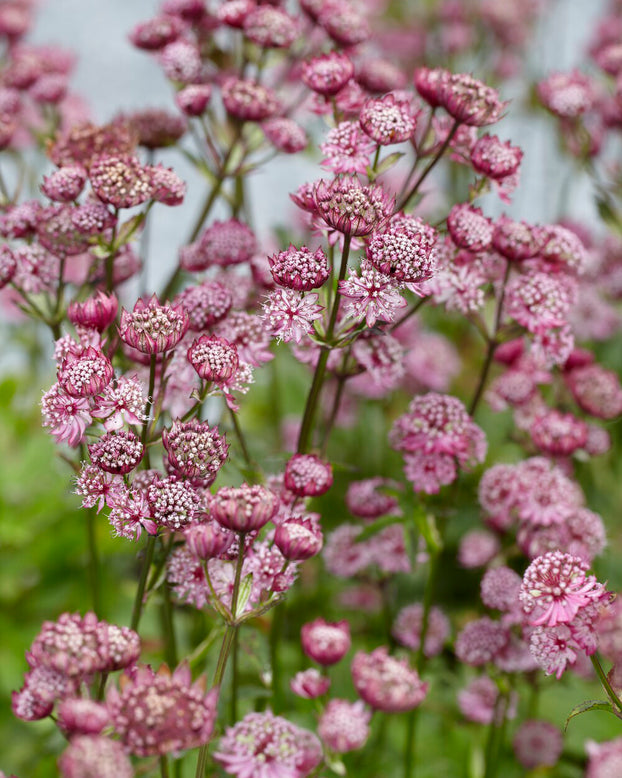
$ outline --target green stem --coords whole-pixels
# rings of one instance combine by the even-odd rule
[[[270,630],[269,639],[269,644],[271,671],[272,699],[272,709],[277,715],[280,711],[282,706],[281,683],[281,657],[280,646],[284,628],[284,622],[285,602],[281,606],[274,609]]]
[[[247,443],[237,417],[236,412],[229,408],[229,413],[232,421],[233,429],[241,449],[244,460],[246,465],[249,470],[256,470],[258,469],[256,464],[250,455]]]
[[[436,154],[421,173],[403,199],[399,203],[397,207],[398,211],[403,210],[418,191],[424,181],[444,154],[459,127],[461,123],[457,119],[452,126],[446,138],[439,149]]]
[[[144,411],[144,417],[142,428],[141,441],[145,449],[144,461],[147,470],[150,468],[150,458],[149,451],[146,445],[148,435],[150,411],[153,406],[154,402],[155,379],[157,364],[156,354],[151,354],[150,359],[149,385],[147,398]]]
[[[134,630],[137,630],[142,615],[143,607],[143,599],[149,571],[153,558],[156,541],[156,535],[148,535],[144,550],[144,557],[139,581],[134,603],[130,627]]]
[[[86,519],[87,525],[88,557],[88,574],[93,610],[101,619],[103,616],[101,605],[99,578],[100,565],[97,545],[96,528],[96,515],[94,509],[88,510]]]
[[[484,778],[495,778],[498,771],[500,753],[504,740],[507,717],[507,713],[509,702],[509,691],[500,692],[496,701],[487,739],[485,754],[485,769]]]
[[[238,718],[238,707],[237,703],[239,679],[238,671],[239,655],[239,630],[236,629],[233,636],[233,641],[231,653],[231,689],[230,712],[230,724],[234,724]]]
[[[177,644],[174,623],[174,613],[170,587],[168,581],[164,581],[162,585],[162,595],[163,599],[162,606],[162,624],[165,643],[165,654],[166,660],[170,667],[175,667],[178,663],[178,659]]]
[[[162,755],[159,759],[160,771],[161,778],[169,778],[168,759],[166,755]]]
[[[610,683],[601,664],[598,654],[594,653],[590,658],[596,673],[603,687],[613,706],[616,707],[622,714],[622,702]]]
[[[331,348],[331,342],[333,337],[341,300],[341,296],[338,290],[338,282],[345,279],[350,248],[351,236],[345,234],[340,269],[337,284],[337,289],[330,316],[325,336],[325,343],[321,348],[305,407],[297,447],[297,453],[307,453],[310,447],[313,424],[326,371],[326,367]]]

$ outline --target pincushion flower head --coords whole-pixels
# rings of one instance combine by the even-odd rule
[[[552,113],[563,119],[575,119],[590,110],[594,105],[598,96],[595,82],[588,76],[575,69],[569,73],[557,72],[552,73],[537,85],[537,94],[543,105]]]
[[[326,746],[336,753],[344,753],[363,748],[369,736],[369,724],[372,712],[367,709],[361,700],[351,703],[346,700],[338,699],[332,699],[328,703],[318,722],[318,733]]]
[[[68,316],[70,321],[75,325],[79,325],[88,329],[92,329],[102,332],[115,320],[118,308],[118,300],[114,294],[107,295],[101,290],[94,295],[81,302],[77,301],[72,302],[68,307]]]
[[[368,654],[359,650],[354,657],[351,667],[352,676],[355,688],[360,697],[375,710],[393,713],[408,711],[418,707],[426,696],[429,684],[422,682],[416,670],[410,668],[406,660],[390,656],[385,647],[380,647]]]
[[[468,74],[461,73],[457,74],[450,74],[445,78],[440,78],[440,103],[456,121],[471,126],[480,127],[495,123],[501,118],[506,103],[501,102],[497,91]]]
[[[374,143],[363,131],[357,122],[350,121],[343,121],[329,131],[324,142],[319,145],[323,156],[322,166],[337,174],[365,174],[375,147]]]
[[[131,778],[135,775],[133,767],[121,744],[117,741],[101,735],[81,734],[72,737],[67,747],[59,759],[58,764],[63,778],[83,778],[96,775],[100,778]]]
[[[393,211],[394,201],[380,185],[363,186],[357,177],[345,176],[328,182],[322,179],[316,183],[313,189],[313,200],[319,216],[329,227],[349,236],[364,236],[383,227],[388,221]]]
[[[162,441],[168,455],[168,463],[177,476],[184,478],[207,478],[210,482],[214,480],[218,472],[226,460],[229,447],[224,436],[220,434],[217,427],[210,428],[206,422],[201,422],[197,419],[192,419],[187,422],[182,422],[178,419],[174,421],[170,429],[164,429],[162,433]]]
[[[111,381],[114,374],[112,364],[106,355],[99,349],[91,346],[77,352],[71,351],[64,357],[58,370],[58,379],[60,384],[67,393],[73,397],[84,397],[96,395],[104,390]]]
[[[416,121],[412,115],[408,103],[398,101],[393,94],[388,94],[380,98],[368,100],[361,111],[360,118],[360,125],[367,135],[380,145],[389,145],[403,142],[411,138],[415,131]]]
[[[131,313],[123,308],[119,327],[119,335],[126,344],[146,354],[153,355],[170,350],[176,346],[188,329],[189,323],[188,316],[181,306],[162,305],[154,294],[148,302],[140,298],[136,303]]]
[[[471,151],[471,162],[475,170],[485,176],[496,180],[500,180],[516,174],[519,169],[523,154],[522,150],[518,147],[512,146],[509,141],[503,142],[497,137],[486,134],[477,140]]]
[[[114,729],[129,752],[139,756],[161,755],[199,746],[208,741],[213,731],[218,695],[218,689],[213,689],[206,695],[204,678],[192,684],[190,670],[187,664],[181,664],[172,674],[165,664],[155,673],[150,666],[140,666],[120,677],[120,691],[111,686],[106,697],[106,703]]]
[[[319,664],[327,667],[340,661],[350,649],[351,645],[350,629],[347,621],[343,620],[334,623],[328,622],[321,617],[311,622],[304,624],[301,629],[301,642],[304,653]]]
[[[450,236],[454,243],[459,247],[475,253],[489,249],[492,241],[493,227],[490,219],[484,216],[481,209],[466,203],[461,203],[453,206],[447,218],[447,224]]]
[[[144,454],[144,448],[140,440],[132,431],[122,431],[115,432],[107,432],[96,441],[88,446],[89,455],[93,464],[106,472],[121,475],[126,475],[138,466]]]
[[[210,504],[210,514],[221,525],[226,528],[239,533],[244,533],[258,530],[274,517],[279,507],[278,497],[271,491],[263,486],[243,484],[239,487],[223,487],[217,491]]]
[[[312,454],[295,454],[287,462],[284,475],[284,484],[287,489],[297,496],[302,497],[316,497],[324,494],[331,488],[333,481],[332,467],[329,463]]]
[[[292,44],[299,34],[299,28],[296,20],[280,8],[267,5],[260,5],[245,15],[242,28],[246,37],[255,44],[264,48],[287,48]]]
[[[117,208],[130,208],[141,204],[152,197],[153,188],[148,169],[141,164],[137,157],[129,155],[121,155],[103,154],[92,161],[89,167],[89,179],[94,192],[100,200]]]
[[[260,713],[250,713],[232,727],[228,728],[220,741],[214,757],[224,768],[227,773],[242,778],[305,778],[322,762],[322,748],[317,736],[268,711]]]
[[[295,516],[286,520],[278,525],[275,532],[274,543],[286,560],[293,561],[303,561],[316,555],[321,551],[323,543],[323,536],[318,522],[309,517]]]
[[[304,84],[314,91],[324,96],[332,96],[338,93],[354,75],[354,65],[346,54],[337,51],[333,51],[302,63],[301,78]]]
[[[523,609],[531,625],[552,627],[572,622],[580,611],[590,604],[606,602],[610,597],[603,584],[599,583],[593,575],[585,575],[589,567],[586,562],[578,557],[559,551],[555,551],[536,558],[525,571],[520,596]]]
[[[448,70],[441,68],[436,68],[432,69],[425,67],[420,67],[415,70],[413,78],[415,88],[421,97],[433,108],[439,107],[442,103],[442,90],[444,85],[451,75]]]
[[[193,341],[187,353],[188,360],[201,378],[206,381],[210,381],[222,386],[226,386],[234,380],[240,366],[237,348],[226,339],[216,336],[203,335]]]
[[[313,253],[305,246],[298,248],[290,244],[289,248],[268,258],[271,273],[276,283],[283,287],[297,291],[308,291],[321,287],[328,278],[330,273],[328,260],[321,246]]]
[[[263,121],[277,114],[281,108],[279,100],[275,93],[269,88],[262,85],[255,81],[230,77],[225,80],[221,87],[223,104],[228,113],[237,119],[245,121]]]
[[[366,256],[369,262],[381,272],[400,282],[407,283],[420,283],[431,278],[436,269],[436,259],[434,253],[437,237],[436,230],[418,218],[403,214],[397,214],[390,219],[383,231],[379,227],[366,246]]]

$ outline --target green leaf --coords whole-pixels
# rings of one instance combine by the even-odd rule
[[[253,576],[251,572],[242,579],[240,586],[236,610],[234,617],[235,621],[242,615],[249,600],[251,595],[253,580]]]
[[[397,516],[391,515],[376,519],[373,523],[367,526],[356,536],[355,541],[357,543],[364,542],[386,528],[395,524],[404,523],[404,516]]]
[[[594,710],[604,710],[616,715],[616,714],[612,706],[608,701],[596,700],[586,700],[573,708],[567,718],[564,725],[564,730],[565,732],[571,719],[586,712]]]
[[[369,179],[373,180],[394,166],[404,154],[403,152],[393,152],[383,159],[374,172],[369,166],[367,170]]]
[[[140,212],[121,225],[115,240],[115,250],[128,243],[134,234],[144,221],[146,214],[145,212]]]
[[[596,198],[596,203],[599,215],[606,225],[619,234],[622,234],[622,222],[619,214],[613,206],[609,197],[605,196],[600,196]]]

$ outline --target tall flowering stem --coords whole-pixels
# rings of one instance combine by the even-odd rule
[[[396,210],[400,211],[404,209],[419,190],[419,188],[444,154],[450,143],[457,131],[461,123],[457,119],[452,126],[447,136],[436,154],[421,173],[398,205]]]
[[[616,708],[619,714],[622,713],[622,702],[611,685],[602,667],[598,654],[595,653],[590,656],[591,661],[595,671],[602,685],[614,708]]]
[[[333,337],[341,300],[341,296],[337,290],[325,336],[325,343],[321,348],[313,379],[306,403],[297,446],[297,453],[307,453],[310,447],[313,424],[325,376],[327,363],[331,348],[331,341]],[[345,235],[338,279],[338,283],[345,279],[350,249],[351,235]]]
[[[495,704],[493,716],[490,726],[486,745],[484,778],[495,778],[498,771],[499,754],[504,740],[509,702],[509,690],[506,689],[500,692]]]
[[[97,545],[96,530],[96,514],[94,508],[87,510],[86,523],[87,521],[87,533],[89,560],[88,569],[88,575],[91,592],[92,606],[94,611],[98,616],[102,616],[99,576],[100,564]]]
[[[142,615],[143,607],[143,603],[148,576],[154,554],[156,539],[156,535],[147,535],[144,551],[144,555],[139,582],[135,598],[130,626],[133,630],[137,630]]]

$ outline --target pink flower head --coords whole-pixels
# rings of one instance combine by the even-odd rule
[[[202,66],[201,54],[197,45],[190,40],[179,39],[171,42],[163,47],[159,55],[159,60],[165,75],[170,80],[183,85],[200,81]]]
[[[329,277],[330,271],[327,258],[321,246],[313,253],[307,247],[303,246],[299,249],[291,244],[288,249],[269,257],[270,271],[275,282],[279,285],[298,292],[311,290],[322,286]]]
[[[162,305],[154,294],[148,302],[140,298],[136,303],[131,313],[123,308],[119,327],[119,335],[126,344],[146,354],[154,355],[174,348],[186,332],[189,325],[188,317],[181,306]]]
[[[316,183],[313,189],[313,200],[319,216],[329,227],[349,236],[363,236],[380,229],[387,223],[393,210],[394,200],[378,185],[363,186],[357,177],[348,176],[327,182],[323,179]]]
[[[104,426],[107,432],[117,431],[121,429],[124,423],[138,425],[142,424],[146,418],[144,411],[146,404],[146,399],[143,393],[142,384],[136,376],[129,378],[125,376],[121,376],[105,388],[100,396],[96,397],[92,412],[93,416],[100,419],[105,419]]]
[[[181,34],[185,28],[184,24],[178,17],[166,15],[161,15],[152,18],[135,26],[128,36],[132,44],[137,48],[149,51],[156,51],[160,50],[177,39]]]
[[[259,485],[250,486],[244,483],[241,487],[223,487],[217,491],[210,504],[210,515],[220,524],[224,527],[238,533],[245,533],[261,529],[264,525],[274,517],[279,507],[279,501],[276,495],[268,489]]]
[[[320,144],[320,149],[323,155],[322,166],[337,174],[345,173],[350,174],[356,173],[365,174],[370,162],[370,158],[375,148],[374,144],[361,129],[358,123],[351,121],[343,121],[329,131],[324,142]]]
[[[386,58],[368,56],[358,64],[356,72],[356,80],[359,85],[370,92],[383,94],[395,90],[404,90],[407,83],[407,78],[399,64]]]
[[[354,75],[354,65],[347,55],[341,52],[333,51],[302,63],[301,79],[307,87],[324,96],[331,96],[337,94]]]
[[[122,495],[124,487],[122,480],[117,476],[107,473],[94,465],[83,462],[80,473],[76,478],[74,493],[83,497],[82,506],[86,508],[92,508],[97,506],[97,513],[99,513],[105,505],[112,506],[117,499]]]
[[[443,89],[451,74],[448,70],[441,68],[436,68],[432,69],[425,67],[418,67],[414,73],[414,84],[415,88],[419,94],[433,109],[443,104]]]
[[[506,103],[501,102],[497,91],[468,74],[462,73],[458,74],[450,74],[445,78],[440,78],[440,103],[455,120],[466,125],[479,127],[495,123],[501,119]]]
[[[275,117],[262,122],[261,127],[267,140],[279,151],[289,154],[294,154],[304,150],[309,144],[309,140],[303,127],[288,117]]]
[[[224,768],[226,772],[239,778],[305,778],[322,762],[322,750],[320,742],[311,732],[300,728],[283,718],[275,715],[270,710],[259,713],[249,713],[232,727],[228,728],[220,741],[214,757]]]
[[[152,518],[158,525],[170,530],[177,531],[191,522],[195,517],[199,500],[197,492],[186,481],[179,481],[172,478],[161,479],[157,478],[147,488],[147,498]]]
[[[138,145],[151,150],[167,147],[173,145],[184,136],[187,130],[187,121],[176,113],[171,113],[156,107],[155,109],[145,109],[132,112],[128,118],[138,137]],[[154,167],[149,165],[148,169],[153,172]],[[158,165],[155,169],[162,167]]]
[[[392,217],[383,232],[377,230],[368,243],[366,249],[366,256],[369,262],[381,272],[400,282],[417,284],[427,280],[433,276],[436,269],[436,260],[434,249],[437,239],[436,231],[417,217],[401,214],[397,214]]]
[[[314,661],[323,666],[328,666],[338,663],[350,649],[351,645],[350,629],[348,622],[344,620],[332,623],[326,622],[322,617],[303,625],[301,629],[301,642],[304,653]]]
[[[233,218],[222,222],[217,220],[203,232],[198,242],[198,260],[191,265],[181,263],[186,269],[195,271],[204,270],[215,265],[225,267],[244,263],[250,260],[256,250],[256,237],[250,228],[245,224]]]
[[[308,293],[304,295],[291,289],[275,289],[268,296],[266,301],[263,305],[263,319],[269,327],[272,334],[280,340],[287,342],[293,340],[298,344],[305,336],[314,332],[313,322],[322,318],[323,307],[318,303],[319,295],[315,293]]]
[[[210,100],[212,93],[212,87],[208,84],[189,84],[175,94],[175,101],[180,110],[188,117],[194,117],[201,116],[204,112]]]
[[[265,48],[289,48],[299,34],[299,27],[296,20],[280,8],[267,5],[261,5],[251,10],[244,18],[242,27],[247,38],[258,46]]]
[[[56,701],[75,696],[78,690],[79,684],[77,679],[46,665],[36,665],[25,674],[23,688],[12,693],[11,705],[13,713],[16,717],[25,721],[37,721],[45,718],[52,713]]]
[[[391,633],[400,644],[415,651],[419,650],[423,617],[423,606],[420,602],[403,607],[397,614]],[[432,607],[430,611],[424,646],[424,655],[429,658],[440,654],[450,634],[450,624],[446,615],[438,607]]]
[[[220,435],[217,427],[210,428],[206,422],[201,422],[196,419],[192,419],[188,422],[174,421],[171,429],[164,429],[162,433],[162,441],[168,455],[168,463],[177,476],[184,478],[205,478],[211,483],[226,460],[229,447],[224,437]]]
[[[551,767],[557,764],[563,748],[563,736],[559,728],[547,721],[530,719],[523,722],[515,734],[512,743],[515,756],[522,766],[528,770],[532,770],[538,767]]]
[[[229,385],[235,377],[240,365],[237,348],[225,339],[217,336],[203,335],[194,340],[187,353],[188,360],[201,378],[223,386]]]
[[[151,198],[155,201],[171,207],[179,205],[183,202],[186,191],[186,185],[176,173],[170,168],[166,168],[160,164],[147,168],[152,188]]]
[[[76,447],[84,438],[86,429],[92,422],[89,400],[85,397],[74,397],[66,393],[59,383],[55,383],[42,397],[41,404],[43,419],[43,426],[48,428],[58,443],[65,441],[72,447]]]
[[[595,82],[589,77],[575,69],[569,73],[557,72],[552,73],[537,85],[537,91],[539,99],[546,108],[558,117],[565,119],[574,119],[584,114],[594,106],[597,96]]]
[[[481,529],[473,529],[463,535],[460,541],[457,557],[459,564],[466,569],[471,569],[484,566],[491,562],[500,550],[500,545],[499,538],[494,534],[487,530]]]
[[[298,672],[290,681],[290,689],[298,696],[305,699],[315,699],[326,694],[331,684],[330,679],[326,676],[321,674],[317,668],[310,668],[306,670]]]
[[[86,181],[87,173],[84,167],[80,165],[70,165],[61,168],[55,171],[49,176],[44,178],[43,184],[41,186],[41,191],[52,200],[59,202],[70,202],[76,200],[80,194]]]
[[[345,499],[346,505],[351,514],[357,517],[365,519],[374,519],[387,515],[401,515],[399,503],[396,497],[382,491],[383,487],[387,489],[399,489],[399,483],[377,477],[353,482],[348,487]]]
[[[325,494],[331,487],[333,483],[332,466],[313,454],[295,454],[287,462],[284,475],[284,484],[286,488],[298,497],[316,497]]]
[[[410,139],[414,133],[416,125],[416,121],[411,112],[408,104],[397,100],[393,94],[388,94],[380,98],[368,100],[363,107],[360,116],[360,124],[367,135],[380,145],[390,145],[396,143],[401,143]]]
[[[481,209],[466,203],[454,205],[447,218],[448,229],[454,243],[459,247],[475,253],[487,250],[491,245],[493,230],[491,220],[483,215]]]
[[[221,23],[236,29],[243,29],[244,21],[248,14],[256,8],[256,0],[227,0],[227,2],[220,6],[217,11],[217,18]]]
[[[555,269],[570,271],[580,274],[584,271],[588,262],[588,257],[586,249],[581,239],[575,232],[560,225],[556,224],[541,228],[540,233],[542,243],[539,253],[539,257],[546,261],[548,265]]]
[[[331,699],[321,715],[318,724],[318,734],[326,746],[336,753],[345,753],[362,748],[368,739],[370,731],[369,724],[371,717],[371,711],[367,710],[361,700],[352,703],[341,699]]]
[[[77,353],[70,351],[62,361],[57,373],[59,383],[66,392],[73,397],[86,397],[95,395],[103,391],[113,378],[114,370],[110,361],[101,350],[92,346],[88,346]]]
[[[486,607],[506,613],[510,613],[520,607],[519,602],[519,595],[522,581],[519,575],[512,569],[504,566],[488,569],[480,582],[480,592],[482,601]]]
[[[564,325],[576,293],[576,285],[568,283],[571,279],[565,279],[542,272],[536,272],[528,275],[522,275],[510,280],[506,289],[506,313],[532,333],[541,334],[549,330]]]
[[[566,374],[566,382],[575,400],[581,409],[592,416],[603,419],[612,419],[622,414],[622,389],[619,378],[615,372],[607,370],[600,365],[594,364],[575,368]]]
[[[139,438],[132,431],[120,431],[116,432],[107,432],[96,441],[88,446],[89,453],[92,463],[106,472],[114,474],[125,475],[137,467],[144,455],[144,448]]]
[[[393,321],[398,311],[406,306],[407,302],[397,289],[398,282],[388,275],[377,270],[369,261],[363,260],[359,272],[352,268],[348,268],[349,278],[339,282],[338,289],[343,298],[343,313],[347,316],[360,321],[364,319],[368,327],[373,327],[378,320],[389,322]]]
[[[4,244],[0,249],[0,290],[10,283],[14,276],[17,270],[17,262],[13,253],[8,245]]]
[[[100,200],[117,208],[130,208],[141,204],[152,197],[153,189],[151,179],[147,169],[143,167],[137,157],[126,155],[103,154],[92,160],[89,169],[89,179],[94,192]]]
[[[132,778],[135,774],[132,764],[120,742],[98,734],[80,734],[72,737],[67,747],[60,757],[58,762],[63,778],[81,778],[88,775],[111,776],[118,778]]]
[[[538,229],[531,226],[524,222],[517,222],[504,215],[495,222],[492,238],[492,244],[494,249],[510,261],[519,262],[538,255],[541,245],[541,235]]]
[[[497,137],[486,134],[477,140],[471,151],[471,162],[475,170],[487,177],[496,180],[500,180],[516,174],[519,168],[524,153],[519,147],[512,146],[509,141],[503,142]]]
[[[593,575],[586,576],[589,565],[578,557],[558,551],[554,551],[536,558],[529,566],[524,575],[520,598],[524,611],[532,625],[552,627],[572,622],[580,610],[590,604],[608,601],[609,594]]]
[[[139,756],[163,755],[169,752],[198,747],[209,740],[213,730],[219,689],[213,689],[206,695],[202,681],[192,682],[188,664],[181,664],[172,674],[166,665],[162,665],[156,675],[149,665],[139,667],[121,677],[120,691],[111,686],[106,697],[106,704],[116,732],[127,750]]]
[[[189,287],[180,293],[175,299],[175,305],[180,306],[186,311],[189,321],[189,329],[196,332],[200,332],[209,328],[226,317],[230,310],[233,302],[231,292],[222,284],[216,281],[205,281],[199,285]]]
[[[457,636],[455,644],[455,652],[458,659],[466,664],[476,667],[482,666],[493,660],[506,646],[510,638],[510,634],[508,630],[501,622],[492,620],[486,616],[468,623]]]
[[[295,516],[279,524],[275,531],[274,542],[285,559],[292,561],[302,561],[317,555],[321,551],[323,543],[323,536],[317,522],[311,518]]]
[[[356,4],[347,0],[327,0],[321,5],[317,19],[318,23],[328,34],[333,41],[342,46],[347,47],[354,46],[367,40],[372,34],[368,23]]]
[[[235,118],[244,121],[255,121],[260,122],[272,117],[280,111],[281,106],[278,98],[272,90],[252,80],[239,79],[235,77],[228,77],[221,86],[223,102],[228,113]]]
[[[118,308],[118,300],[114,294],[107,295],[100,289],[96,294],[82,302],[75,301],[70,304],[68,308],[68,318],[75,325],[79,325],[88,329],[92,329],[102,332],[115,320]]]
[[[184,537],[188,548],[194,556],[201,560],[206,560],[219,557],[224,554],[234,541],[236,535],[225,529],[215,521],[208,521],[199,523],[191,523],[184,527]]]
[[[555,457],[571,456],[576,450],[584,447],[587,440],[587,425],[584,421],[569,413],[565,414],[555,409],[549,409],[543,414],[536,416],[529,429],[532,440],[538,449],[546,454]]]
[[[69,698],[62,701],[58,710],[58,725],[62,732],[71,736],[78,734],[100,734],[109,723],[109,717],[105,706],[90,699],[76,698]]]
[[[495,707],[499,693],[498,685],[489,676],[481,676],[473,679],[467,687],[458,692],[458,706],[467,720],[481,724],[492,724],[494,717]]]
[[[409,667],[406,660],[401,660],[389,655],[386,647],[380,647],[368,654],[359,650],[352,660],[351,669],[355,689],[361,698],[375,710],[379,710],[389,713],[397,713],[411,710],[419,706],[427,694],[429,684],[421,681],[417,672]]]

